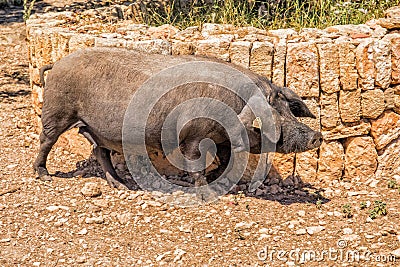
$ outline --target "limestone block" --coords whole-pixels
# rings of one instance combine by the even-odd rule
[[[376,74],[375,79],[375,85],[384,89],[389,87],[391,80],[392,63],[391,62],[391,46],[389,41],[385,40],[376,40],[373,45],[374,53],[375,70]]]
[[[172,47],[172,55],[193,55],[195,51],[195,47],[192,42],[174,41],[173,40]]]
[[[318,53],[316,45],[314,43],[304,42],[301,43],[288,43],[287,51],[286,66],[286,83],[289,88],[296,92],[299,96],[306,97],[319,97],[319,86],[318,63]]]
[[[238,27],[235,31],[235,38],[242,40],[253,42],[256,41],[272,41],[272,38],[269,36],[267,36],[267,31],[262,29],[250,26],[248,27]]]
[[[400,114],[400,85],[396,85],[398,86],[391,87],[385,90],[384,92],[385,98],[385,102],[386,106],[385,109],[393,109],[396,113]]]
[[[182,41],[185,41],[197,39],[201,38],[201,35],[200,30],[198,26],[190,26],[192,27],[187,27],[186,29],[179,31],[174,35],[174,39]]]
[[[356,65],[356,61],[355,52],[356,46],[348,41],[337,42],[339,53],[339,62],[340,82],[342,90],[353,90],[357,89],[358,75]]]
[[[318,155],[317,150],[319,149],[312,149],[314,150],[306,151],[301,153],[297,153],[296,155],[295,166],[295,175],[296,175],[301,178],[302,181],[305,182],[312,183],[316,181],[317,175]]]
[[[287,44],[285,39],[275,42],[275,46],[273,58],[273,65],[272,69],[273,71],[272,78],[272,82],[277,85],[282,87],[285,86],[286,64],[286,60]]]
[[[321,122],[320,124],[321,118],[321,113],[320,106],[317,98],[310,98],[308,99],[303,99],[303,100],[309,109],[316,117],[316,119],[304,117],[305,118],[297,118],[299,121],[307,125],[312,129],[316,131],[320,131],[321,129]]]
[[[368,25],[372,30],[373,28],[373,35],[372,33],[371,37],[380,39],[384,37],[387,34],[388,30],[384,28],[377,24],[377,20],[375,19],[371,19],[364,24]]]
[[[371,36],[373,32],[371,28],[368,26],[364,24],[355,25],[351,24],[346,24],[348,25],[336,25],[328,27],[324,30],[330,33],[337,33],[343,36],[349,36],[353,38],[366,37]]]
[[[225,36],[225,38],[218,38],[216,37],[204,40],[200,40],[198,43],[197,47],[197,51],[194,53],[197,55],[202,55],[211,57],[215,57],[226,61],[229,61],[229,51],[230,43],[233,38],[233,36]]]
[[[287,40],[297,35],[296,31],[292,29],[280,29],[276,30],[269,30],[268,33],[274,40],[275,51],[274,52],[272,72],[272,82],[279,86],[286,86],[286,62],[287,44]]]
[[[377,24],[383,27],[384,28],[392,30],[395,29],[400,29],[400,18],[381,18],[377,20]]]
[[[385,97],[383,91],[379,89],[373,89],[375,90],[370,90],[363,92],[362,91],[361,97],[362,96],[361,100],[362,112],[363,117],[368,118],[377,118],[385,109]]]
[[[332,93],[340,91],[339,82],[339,76],[340,72],[339,63],[339,50],[337,45],[333,43],[327,43],[325,44],[317,44],[319,54],[320,64],[320,82],[321,90],[327,93]]]
[[[297,35],[297,33],[294,29],[290,29],[291,28],[287,29],[282,29],[270,30],[268,31],[268,35],[278,38],[280,40],[288,39],[292,38],[292,37]]]
[[[26,40],[27,38],[28,59],[29,63],[36,68],[37,67],[36,62],[36,57],[35,53],[36,47],[35,40],[34,36],[36,31],[36,28],[31,28],[28,30],[27,28],[27,35]]]
[[[363,90],[373,90],[375,82],[375,69],[373,49],[372,45],[374,40],[370,39],[366,39],[357,46],[356,51],[356,64],[359,75],[360,76],[358,81],[359,87]]]
[[[69,53],[69,41],[73,34],[61,31],[54,31],[54,32],[51,37],[52,45],[52,51],[51,58],[52,56],[52,61],[55,62],[68,55]]]
[[[171,46],[170,42],[160,39],[155,39],[153,40],[133,41],[128,41],[126,44],[126,48],[128,49],[146,52],[147,53],[155,54],[170,55],[172,50],[172,46]]]
[[[366,181],[371,178],[375,176],[375,172],[377,168],[377,163],[378,155],[372,137],[368,136],[361,136],[357,137],[352,137],[345,141],[345,177],[351,179],[358,178],[362,181]]]
[[[400,177],[400,137],[394,140],[381,151],[378,157],[378,167],[376,173],[376,177],[379,179],[387,180],[388,178],[392,178],[396,176]]]
[[[76,34],[72,36],[69,41],[69,52],[72,53],[76,51],[77,50],[89,47],[93,47],[95,44],[95,37],[91,35],[87,34]]]
[[[206,23],[202,25],[201,35],[206,38],[207,38],[213,35],[230,34],[234,33],[235,29],[235,28],[233,25],[229,24],[220,24]]]
[[[149,27],[147,31],[147,34],[153,39],[161,39],[168,40],[174,37],[177,33],[179,30],[175,27],[171,25],[167,24],[166,24],[156,27]]]
[[[387,145],[392,141],[400,136],[400,115],[392,111],[387,110],[377,119],[371,121],[371,135],[374,139],[375,144],[377,149],[379,150],[383,148]]]
[[[34,56],[36,60],[33,61],[33,65],[36,67],[40,68],[45,65],[53,63],[52,60],[51,56],[52,50],[52,43],[51,38],[52,34],[51,30],[46,29],[40,30],[38,29],[33,37],[34,39],[35,50],[35,54]]]
[[[235,41],[237,42],[232,42],[230,45],[229,51],[230,57],[231,62],[237,65],[239,65],[245,68],[249,68],[250,60],[250,56],[251,42],[245,41]]]
[[[267,33],[265,30],[261,29],[251,26],[247,26],[245,27],[237,27],[235,30],[235,34],[237,34],[240,39],[244,38],[247,36],[251,35],[251,36],[260,34],[261,35],[266,35]]]
[[[325,141],[326,140],[335,140],[353,136],[357,136],[367,134],[369,133],[371,126],[369,122],[365,120],[361,120],[360,122],[355,123],[341,124],[338,126],[332,129],[327,130],[323,130],[322,133]]]
[[[35,113],[34,115],[33,122],[34,126],[34,130],[36,134],[40,134],[42,131],[42,127],[43,129],[42,124],[41,117]]]
[[[320,29],[314,28],[302,28],[299,32],[299,36],[301,36],[305,38],[307,40],[314,39],[318,39],[322,37],[326,32]]]
[[[400,8],[399,6],[395,6],[390,8],[385,11],[384,12],[386,18],[396,18],[400,19]]]
[[[388,40],[390,42],[391,60],[391,71],[392,69],[391,76],[391,84],[400,84],[400,34],[398,33],[392,33],[394,34],[389,34],[384,37],[384,40]]]
[[[295,154],[293,153],[287,154],[275,153],[272,155],[271,153],[272,161],[272,166],[270,171],[268,175],[268,179],[279,180],[283,180],[292,175],[293,175],[294,171],[294,164]]]
[[[43,88],[36,85],[33,85],[32,88],[32,102],[33,108],[35,112],[38,116],[41,116],[42,112],[43,98]]]
[[[340,115],[342,122],[356,122],[360,120],[361,114],[361,89],[357,89],[350,91],[346,90],[341,90],[339,96],[339,107]]]
[[[324,181],[328,183],[333,180],[341,178],[343,173],[344,167],[344,160],[345,156],[344,152],[344,148],[341,142],[337,141],[329,141],[325,140],[320,147],[319,153],[318,168],[317,175],[319,180]]]
[[[385,11],[385,18],[378,19],[377,22],[380,25],[385,28],[390,29],[399,29],[400,27],[400,8],[397,6],[395,6]]]
[[[338,103],[338,98],[337,93],[328,94],[326,93],[321,93],[320,103],[321,107],[321,124],[323,128],[331,128],[335,127],[340,123],[340,119]]]
[[[39,68],[35,68],[31,65],[33,64],[29,64],[29,73],[31,84],[34,84],[39,85],[40,83],[40,79]]]
[[[254,42],[251,50],[250,57],[250,70],[251,70],[261,75],[265,76],[269,79],[271,79],[272,75],[272,63],[274,55],[274,46],[272,43],[268,42]]]
[[[125,39],[119,38],[111,38],[97,37],[99,38],[95,38],[95,46],[98,47],[119,47],[124,48],[127,46],[127,42]]]

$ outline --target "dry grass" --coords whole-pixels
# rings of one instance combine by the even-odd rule
[[[202,1],[192,1],[191,5],[183,8],[176,3],[179,1],[168,1],[162,6],[157,9],[148,5],[146,11],[142,13],[142,18],[145,23],[152,25],[172,24],[181,28],[198,25],[205,23],[223,23],[232,24],[240,26],[252,26],[269,29],[286,28],[295,28],[297,29],[310,27],[319,28],[324,28],[331,25],[344,24],[359,24],[373,18],[382,17],[384,11],[392,6],[399,5],[400,0],[368,1],[319,0],[282,0],[256,1],[234,0],[215,0],[213,4],[206,4]],[[270,3],[262,5],[266,2]]]

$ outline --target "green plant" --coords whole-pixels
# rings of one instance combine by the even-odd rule
[[[343,213],[345,218],[349,218],[353,217],[353,215],[352,208],[350,204],[346,204],[342,206],[342,213]]]
[[[245,198],[245,195],[243,191],[238,191],[237,194],[231,196],[231,199],[230,204],[237,205],[239,205],[240,198],[241,200],[244,196]],[[246,207],[247,209],[247,206]]]
[[[320,200],[317,200],[316,205],[317,209],[321,209],[322,207],[322,200],[318,199]]]
[[[370,218],[373,219],[377,218],[379,216],[386,216],[387,214],[386,202],[380,201],[379,200],[374,202],[374,206],[372,210],[370,210]]]
[[[362,210],[367,208],[367,203],[363,201],[363,202],[360,203],[360,209],[362,209]]]
[[[28,20],[31,15],[32,10],[34,6],[36,0],[30,0],[32,1],[24,0],[23,4],[24,8],[24,13],[23,15],[24,21]]]
[[[220,23],[233,24],[239,26],[253,26],[266,29],[289,28],[296,28],[296,29],[313,27],[320,28],[324,28],[328,26],[340,24],[358,24],[363,23],[370,19],[375,18],[382,17],[384,11],[390,7],[395,6],[400,4],[400,0],[372,1],[368,1],[328,0],[324,1],[306,0],[277,1],[279,4],[266,4],[261,12],[259,3],[264,1],[220,0],[215,0],[210,4],[205,4],[204,1],[192,1],[184,8],[179,6],[176,1],[165,1],[163,5],[156,5],[156,1],[147,1],[148,3],[140,7],[141,12],[141,20],[145,23],[157,26],[163,24],[172,24],[180,28],[185,28],[189,26],[200,26],[205,23]]]
[[[399,187],[399,185],[398,185],[396,180],[389,180],[388,183],[388,188],[393,189],[395,189]]]

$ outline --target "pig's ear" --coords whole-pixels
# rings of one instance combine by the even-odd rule
[[[294,116],[299,117],[310,117],[315,119],[316,117],[308,108],[302,99],[294,92],[290,89],[286,87],[284,87],[279,89],[279,93],[280,93],[285,97],[289,104],[289,107]]]
[[[241,122],[242,122],[246,129],[252,130],[259,129],[271,142],[276,143],[278,142],[280,137],[281,129],[280,121],[278,112],[273,108],[269,107],[271,112],[266,114],[260,117],[255,117],[248,103],[238,116]]]

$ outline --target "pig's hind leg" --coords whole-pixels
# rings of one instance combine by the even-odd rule
[[[97,146],[93,149],[93,153],[100,164],[102,168],[105,173],[106,179],[109,185],[115,188],[122,189],[127,189],[127,188],[124,184],[123,180],[119,177],[114,168],[112,164],[110,154],[110,150],[107,149],[102,147]]]
[[[34,169],[37,173],[38,174],[38,178],[43,181],[52,181],[52,179],[47,169],[46,164],[47,158],[50,151],[53,146],[56,142],[60,134],[49,136],[44,132],[46,131],[42,131],[39,138],[40,138],[40,146],[39,153],[34,164]]]
[[[68,130],[69,126],[71,125],[72,119],[60,119],[55,116],[54,117],[50,116],[45,112],[43,112],[42,117],[42,123],[43,127],[39,138],[40,140],[40,146],[38,155],[35,162],[33,166],[37,174],[39,179],[43,181],[51,181],[52,179],[47,169],[46,164],[48,155],[61,134]]]

